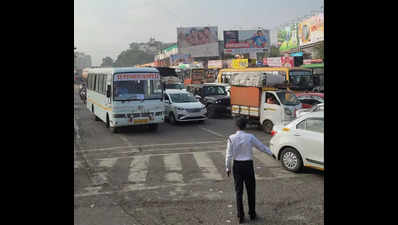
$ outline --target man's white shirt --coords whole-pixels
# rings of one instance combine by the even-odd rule
[[[239,161],[252,160],[253,158],[252,148],[254,147],[263,152],[272,155],[272,153],[269,148],[262,143],[253,135],[239,130],[234,134],[230,136],[227,142],[226,157],[226,171],[231,171],[231,161],[234,160]]]

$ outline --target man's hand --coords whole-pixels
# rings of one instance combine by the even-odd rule
[[[230,175],[230,171],[226,171],[228,178]]]

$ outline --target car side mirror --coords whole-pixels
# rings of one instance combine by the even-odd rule
[[[201,96],[197,95],[194,97],[198,100],[202,99],[201,98]]]
[[[165,99],[164,102],[170,104],[170,101]]]
[[[111,85],[107,85],[107,93],[106,94],[107,98],[110,98],[111,96]]]

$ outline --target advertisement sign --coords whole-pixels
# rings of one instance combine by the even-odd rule
[[[177,28],[177,44],[179,52],[185,54],[189,54],[193,57],[202,57],[219,56],[218,35],[218,27],[189,27],[187,28]]]
[[[286,51],[297,48],[298,47],[297,40],[297,24],[293,24],[289,26],[287,26],[278,31],[278,45],[281,52]]]
[[[209,60],[208,63],[208,68],[210,69],[221,68],[223,67],[222,60]]]
[[[293,57],[287,56],[283,56],[285,57],[272,57],[264,58],[263,61],[263,65],[267,65],[270,67],[286,67],[290,68],[293,67],[294,63],[294,61]]]
[[[298,30],[298,34],[300,41],[300,46],[303,46],[311,44],[325,40],[324,39],[324,19],[323,12],[319,14],[311,17],[310,18],[303,21],[299,24]]]
[[[185,64],[189,64],[193,62],[193,61],[190,55],[188,54],[174,54],[176,55],[171,55],[170,58],[170,64],[174,66],[179,65],[181,63]]]
[[[257,52],[262,52],[267,49],[269,49],[270,43],[270,34],[269,30],[231,30],[223,32],[224,38],[224,45],[225,53],[238,54],[242,54],[249,53],[254,54]],[[241,51],[236,51],[239,49]]]
[[[160,77],[159,73],[125,73],[121,74],[115,74],[114,77],[114,81],[118,81],[135,80],[159,80],[160,78]]]
[[[233,59],[232,62],[232,68],[236,69],[243,68],[247,68],[248,66],[248,59]]]
[[[306,64],[310,64],[323,63],[323,60],[321,59],[305,59],[307,60],[303,60],[303,64],[308,65]]]

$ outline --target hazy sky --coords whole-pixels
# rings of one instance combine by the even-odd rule
[[[233,29],[249,27],[260,27],[271,30],[280,25],[302,16],[310,15],[312,11],[319,11],[324,0],[198,0],[194,1],[190,0],[74,0],[74,41],[78,51],[91,55],[93,65],[100,65],[104,57],[109,56],[115,60],[121,51],[128,49],[130,42],[147,42],[151,36],[162,42],[176,42],[176,28],[194,26],[218,26],[219,39],[222,39],[222,30],[227,29]]]

